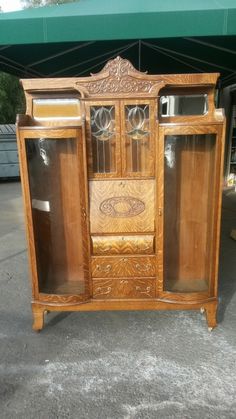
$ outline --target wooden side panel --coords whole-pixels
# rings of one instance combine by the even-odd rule
[[[155,181],[151,179],[143,180],[90,181],[89,185],[90,195],[90,230],[92,234],[97,233],[116,233],[149,232],[155,231]]]
[[[156,237],[157,244],[156,246],[157,250],[156,250],[158,262],[157,273],[157,278],[156,295],[159,296],[163,290],[163,220],[164,192],[163,188],[164,180],[164,141],[162,133],[162,129],[160,128],[158,122],[156,125],[156,129],[158,133],[156,152],[156,174],[157,196],[156,219],[157,230]]]
[[[68,153],[66,149],[62,149],[60,154],[59,169],[61,193],[61,201],[62,217],[64,228],[64,239],[63,252],[65,252],[65,256],[69,280],[78,282],[78,278],[82,279],[88,272],[88,267],[86,261],[86,252],[88,245],[87,243],[83,252],[84,244],[83,239],[88,237],[88,233],[86,230],[86,224],[84,218],[85,214],[84,210],[85,202],[84,176],[81,158],[82,154],[82,140],[80,136],[76,153]],[[57,256],[60,257],[60,252]]]

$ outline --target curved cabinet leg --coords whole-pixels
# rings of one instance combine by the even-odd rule
[[[206,317],[208,326],[208,330],[210,331],[217,326],[217,321],[216,317],[217,309],[217,302],[216,302],[213,304],[209,305],[205,307]]]
[[[32,327],[34,331],[38,331],[42,330],[42,329],[44,325],[44,310],[38,307],[39,306],[35,307],[33,303],[32,305],[33,321],[33,325]]]

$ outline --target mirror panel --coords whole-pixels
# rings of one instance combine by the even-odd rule
[[[38,98],[33,100],[33,116],[35,120],[44,121],[52,120],[71,119],[81,119],[81,113],[80,100],[76,98]]]
[[[191,95],[176,95],[160,96],[160,115],[163,117],[186,116],[197,115],[205,115],[208,111],[208,98],[207,94],[195,94]]]

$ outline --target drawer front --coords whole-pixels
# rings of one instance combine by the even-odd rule
[[[151,278],[147,278],[143,279],[137,278],[115,279],[110,278],[108,279],[93,279],[93,298],[98,299],[127,299],[131,298],[140,299],[155,298],[155,279]]]
[[[152,256],[148,257],[92,257],[92,278],[100,278],[141,277],[154,277],[156,272],[156,256]]]
[[[139,236],[92,236],[92,251],[94,255],[125,254],[154,254],[154,235],[141,235]]]
[[[120,181],[116,180],[95,180],[89,182],[90,204],[90,230],[92,234],[109,233],[145,233],[155,231],[155,180],[151,179],[145,180],[124,180]]]

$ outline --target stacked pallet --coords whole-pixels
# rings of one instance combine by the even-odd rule
[[[0,179],[6,179],[15,177],[19,177],[19,167],[17,147],[15,124],[6,124],[4,125],[0,125]]]

